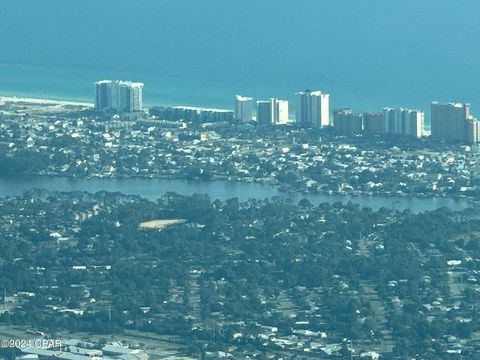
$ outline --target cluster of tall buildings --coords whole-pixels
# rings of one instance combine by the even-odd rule
[[[418,138],[424,136],[424,112],[421,110],[417,110],[398,108],[384,108],[382,112],[355,114],[348,108],[346,109],[338,109],[333,111],[333,125],[335,130],[340,134],[349,136],[363,133],[368,134],[398,134],[410,136]],[[431,137],[438,140],[454,141],[473,144],[480,142],[480,122],[471,115],[470,110],[470,105],[461,103],[443,103],[433,102],[431,105]]]
[[[390,134],[405,135],[419,138],[423,136],[424,122],[424,111],[418,110],[399,108],[384,108],[382,112],[356,114],[349,109],[339,109],[333,111],[333,122],[335,130],[339,133],[348,136],[360,134],[364,133],[369,134]]]
[[[425,135],[425,115],[423,110],[414,109],[385,107],[381,112],[353,113],[351,108],[333,110],[333,127],[338,133],[349,136],[360,134],[385,134],[409,136],[415,138],[419,138]],[[432,138],[469,143],[480,143],[480,122],[471,115],[469,104],[453,103],[442,104],[434,101],[431,107],[431,134]],[[301,126],[310,127],[321,127],[332,125],[330,118],[330,95],[319,91],[307,90],[295,93],[296,107],[296,123]],[[272,98],[266,101],[257,101],[256,105],[257,123],[266,125],[286,124],[288,120],[288,101]],[[253,117],[253,98],[236,95],[235,102],[234,119],[245,122],[251,121]]]
[[[262,125],[270,125],[272,124],[276,125],[287,124],[288,122],[289,109],[287,100],[280,100],[272,97],[269,101],[257,101],[257,122]]]
[[[140,82],[123,81],[115,80],[102,80],[95,83],[95,109],[101,111],[115,111],[123,113],[129,113],[143,110],[143,104],[142,93],[144,84]]]
[[[450,103],[444,104],[436,102],[431,103],[431,134],[432,138],[450,141],[458,141],[468,143],[476,143],[480,140],[479,135],[480,125],[479,121],[470,114],[470,104],[454,103]]]
[[[318,127],[330,125],[329,95],[318,91],[305,90],[307,91],[295,93],[296,101],[296,120],[298,124],[308,127]],[[256,122],[263,125],[279,125],[288,123],[289,115],[289,104],[287,100],[282,100],[274,98],[268,100],[256,101]],[[253,120],[253,98],[236,95],[234,106],[234,118],[239,121],[246,122]]]
[[[296,122],[300,125],[310,127],[321,127],[330,125],[329,95],[321,92],[322,91],[313,91],[307,90],[302,92],[298,92],[295,94],[296,102]]]
[[[387,107],[378,112],[353,113],[351,108],[338,109],[333,111],[333,124],[330,120],[330,95],[319,91],[307,90],[295,93],[296,107],[296,123],[301,126],[308,127],[321,127],[332,125],[337,133],[349,136],[361,134],[379,135],[384,134],[409,136],[415,138],[419,138],[425,135],[425,115],[423,110],[402,108],[395,108]],[[443,104],[433,101],[431,109],[431,134],[432,138],[469,143],[480,143],[480,122],[471,115],[469,104],[451,103]],[[257,123],[265,125],[286,124],[288,120],[288,101],[272,98],[268,101],[256,101],[256,117]],[[245,122],[253,121],[253,98],[236,95],[235,100],[234,119]]]
[[[289,108],[288,107],[288,101],[274,98],[270,98],[269,100],[261,100],[256,102],[256,120],[258,124],[265,125],[279,125],[288,123]],[[253,98],[236,95],[234,101],[234,119],[241,122],[248,122],[253,120]]]
[[[394,134],[411,136],[417,138],[424,136],[424,111],[415,109],[395,108],[385,108],[380,112],[372,112],[356,114],[349,108],[333,110],[333,127],[340,134],[349,136],[360,134]],[[443,103],[433,102],[431,106],[431,138],[470,143],[480,142],[480,122],[470,114],[470,105],[459,103]],[[101,111],[113,111],[123,113],[137,113],[143,111],[142,93],[144,84],[139,82],[112,80],[102,80],[95,83],[95,109]],[[162,115],[172,118],[184,119],[194,121],[227,121],[236,120],[242,122],[251,122],[254,118],[254,103],[251,97],[236,95],[234,101],[234,111],[218,109],[208,109],[189,107],[176,107],[162,108]],[[295,93],[296,107],[296,124],[306,127],[322,127],[330,125],[330,95],[319,91],[307,90]],[[256,120],[259,125],[276,125],[287,124],[289,120],[289,101],[273,98],[267,100],[256,101]]]

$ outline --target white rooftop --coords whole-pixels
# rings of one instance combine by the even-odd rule
[[[235,99],[239,101],[249,101],[253,99],[251,97],[247,97],[239,95],[235,95]]]
[[[232,110],[224,109],[211,108],[207,108],[188,106],[175,106],[172,108],[176,109],[189,110],[204,111],[223,112],[233,112]]]
[[[303,91],[295,93],[297,95],[302,95],[319,96],[329,96],[329,94],[325,93],[321,92],[323,91],[317,90],[312,91],[310,90],[307,90]]]
[[[143,87],[144,85],[144,83],[140,82],[135,82],[123,80],[101,80],[95,82],[96,85],[107,84],[115,83],[118,85],[123,85],[135,87]]]

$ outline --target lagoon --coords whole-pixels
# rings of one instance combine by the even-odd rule
[[[17,178],[0,178],[0,197],[17,196],[31,189],[40,188],[52,191],[85,191],[94,193],[100,191],[119,192],[132,195],[137,195],[151,200],[155,200],[168,192],[174,192],[184,195],[190,195],[196,193],[206,194],[213,200],[217,199],[224,200],[235,197],[242,201],[252,198],[261,199],[278,196],[287,198],[294,202],[298,202],[304,197],[316,205],[325,202],[331,203],[340,202],[344,204],[349,202],[377,210],[383,207],[393,209],[404,210],[408,209],[414,213],[418,213],[445,207],[455,210],[464,210],[473,204],[467,199],[402,197],[329,194],[324,193],[310,194],[289,193],[281,192],[274,186],[265,184],[221,181],[214,181],[204,182],[198,181],[132,178],[121,179],[113,178],[75,178],[40,176],[32,176]]]

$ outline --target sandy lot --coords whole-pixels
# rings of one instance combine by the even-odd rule
[[[140,223],[139,227],[142,229],[159,229],[163,228],[167,226],[182,223],[186,221],[182,219],[166,219],[164,220],[153,220],[141,223]]]

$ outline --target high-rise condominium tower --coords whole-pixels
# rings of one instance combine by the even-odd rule
[[[479,122],[470,115],[470,104],[455,103],[441,104],[443,103],[433,102],[431,106],[431,136],[434,138],[452,141],[459,141],[469,143],[475,143],[479,141]]]
[[[401,133],[405,135],[412,136],[418,138],[422,137],[424,132],[424,113],[422,110],[406,109],[402,109],[401,116]]]
[[[121,112],[132,112],[141,111],[143,107],[142,93],[144,84],[139,82],[122,81],[116,80],[104,80],[95,82],[95,108],[98,110],[104,110],[109,109]]]
[[[314,91],[306,90],[305,92],[296,92],[296,121],[299,125],[316,127],[327,126],[330,124],[329,111],[329,94],[325,94],[320,91]]]
[[[251,97],[246,97],[238,95],[236,95],[235,98],[234,117],[235,119],[243,122],[247,122],[252,120],[253,101]]]
[[[334,128],[338,134],[347,135],[354,135],[362,133],[373,135],[378,134],[406,135],[419,138],[423,136],[424,120],[424,112],[421,110],[415,110],[399,108],[384,108],[382,112],[372,113],[354,114],[350,108],[338,109],[333,111],[333,124]]]
[[[345,108],[343,109],[337,109],[333,110],[333,125],[337,133],[348,136],[355,135],[362,133],[363,129],[363,120],[361,114],[354,114],[351,108]]]
[[[411,136],[419,138],[423,135],[424,119],[424,112],[421,110],[416,110],[400,108],[383,108],[384,122],[384,132],[390,134],[399,134]]]
[[[267,101],[257,101],[257,122],[262,125],[279,125],[288,123],[288,101],[272,98]]]

